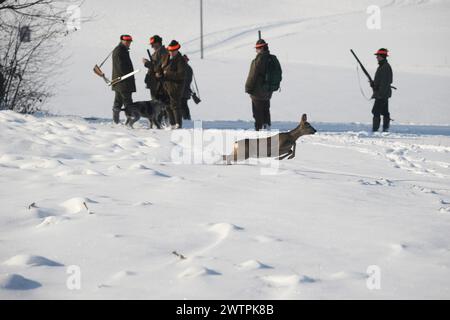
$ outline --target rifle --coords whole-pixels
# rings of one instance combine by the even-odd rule
[[[352,48],[351,50],[350,50],[352,54],[355,58],[360,66],[362,70],[369,80],[370,85],[373,89],[374,86],[374,82],[372,78],[366,69],[357,56],[353,50]],[[397,88],[393,86],[391,86],[392,89],[397,90]]]
[[[357,61],[360,66],[362,70],[369,80],[369,82],[372,88],[374,86],[374,82],[372,78],[366,69],[357,56],[353,50],[352,48],[351,50],[350,50],[353,55]]]
[[[113,53],[113,51],[111,51],[108,55],[103,61],[100,65],[98,65],[96,64],[93,69],[94,73],[103,78],[105,82],[109,85],[110,81],[111,82],[106,76],[101,69],[102,65],[103,66]]]

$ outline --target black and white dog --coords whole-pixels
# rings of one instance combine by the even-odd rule
[[[154,100],[150,101],[146,101],[136,102],[124,110],[127,118],[126,125],[132,128],[135,123],[140,120],[141,117],[148,119],[149,123],[149,128],[154,128],[161,129],[162,122],[163,122],[166,116],[166,105],[158,100]]]

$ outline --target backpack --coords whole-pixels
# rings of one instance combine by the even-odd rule
[[[272,92],[278,91],[280,89],[280,85],[282,80],[282,69],[280,63],[278,59],[275,55],[270,55],[268,61],[265,78],[264,81],[264,87],[265,91]]]

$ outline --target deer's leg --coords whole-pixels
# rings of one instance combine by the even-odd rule
[[[277,160],[281,161],[285,159],[293,153],[293,152],[292,150],[288,150],[290,151],[286,154],[278,158]]]
[[[294,144],[292,152],[292,154],[288,159],[290,160],[295,158],[296,154],[296,150],[297,144]]]

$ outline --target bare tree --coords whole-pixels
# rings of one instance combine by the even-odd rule
[[[32,113],[38,111],[49,97],[54,93],[55,86],[50,82],[64,60],[60,55],[63,39],[69,35],[72,30],[67,26],[70,18],[69,6],[81,6],[81,0],[0,0],[0,71],[3,75],[3,87],[0,93],[3,91],[3,99],[0,98],[0,108],[12,110],[22,113]]]

